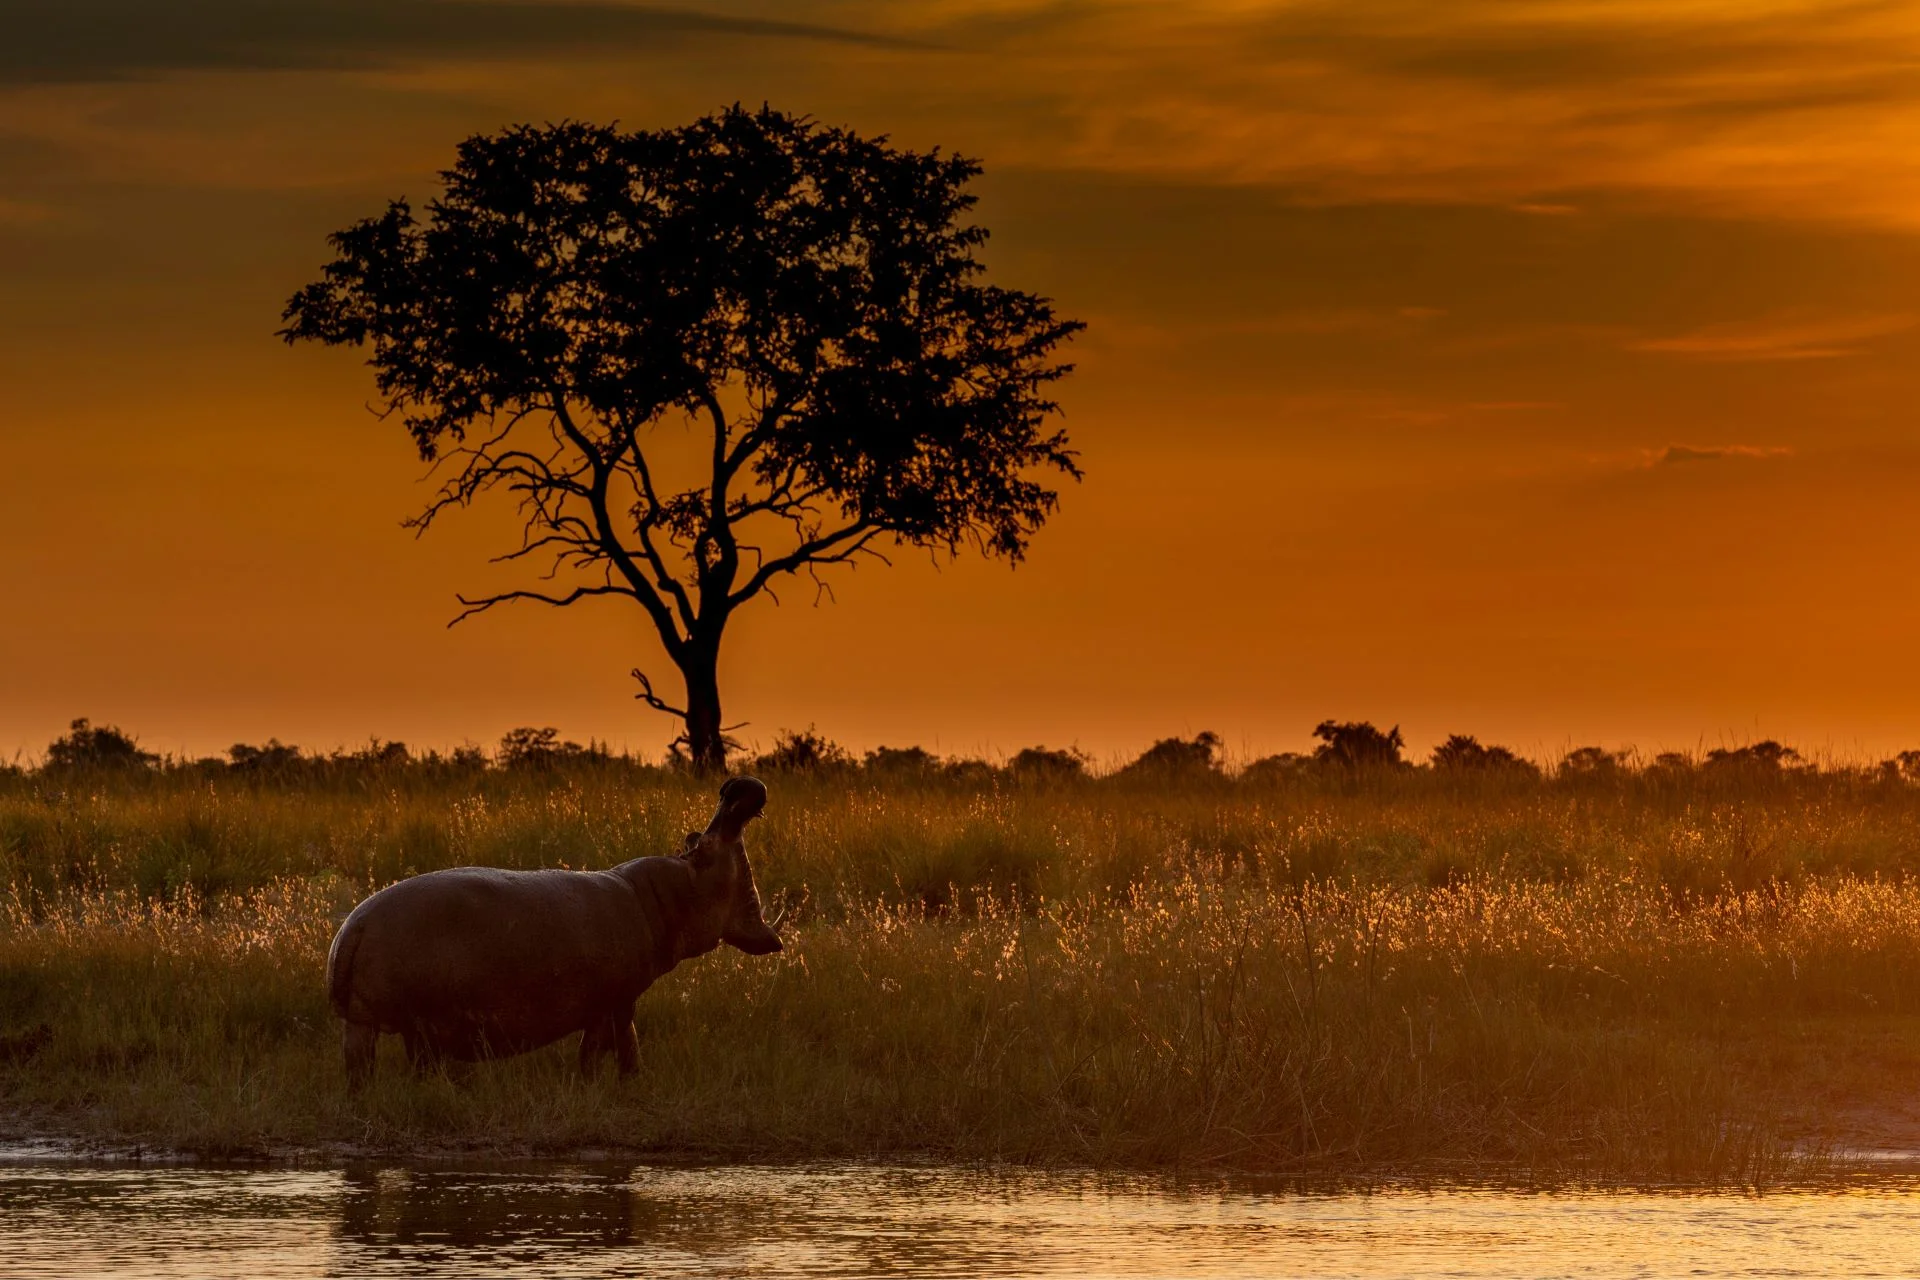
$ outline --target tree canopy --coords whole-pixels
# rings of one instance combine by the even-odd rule
[[[561,605],[598,595],[629,596],[645,610],[687,687],[683,705],[671,704],[638,669],[642,699],[686,722],[682,740],[702,765],[725,758],[716,672],[720,638],[732,613],[785,578],[904,545],[1019,560],[1058,502],[1057,477],[1080,475],[1048,387],[1071,370],[1056,351],[1080,327],[1041,296],[986,283],[977,253],[988,233],[968,220],[979,164],[961,156],[916,152],[773,110],[735,107],[675,129],[630,132],[586,123],[522,127],[466,140],[423,217],[404,199],[330,237],[336,258],[287,304],[285,339],[369,347],[378,392],[425,458],[447,469],[444,486],[411,523],[418,529],[496,489],[517,498],[526,533],[501,559],[546,558],[552,585],[462,598],[462,617],[514,599]]]

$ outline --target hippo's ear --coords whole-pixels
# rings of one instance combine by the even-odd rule
[[[690,853],[700,844],[702,833],[696,832],[687,832],[683,844],[683,852]]]

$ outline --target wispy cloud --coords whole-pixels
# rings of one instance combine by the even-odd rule
[[[6,6],[6,35],[0,42],[0,84],[104,81],[172,71],[366,67],[440,56],[525,55],[660,44],[687,35],[712,34],[887,44],[883,38],[828,25],[574,0],[72,0],[11,0]]]
[[[1909,142],[1920,107],[1920,20],[1899,0],[1550,0],[1193,0],[1175,5],[1158,0],[934,0],[846,2],[820,12],[872,15],[876,25],[983,51],[980,103],[1020,100],[1026,110],[990,152],[1002,156],[1045,149],[1085,167],[1294,186],[1338,199],[1476,200],[1557,213],[1600,189],[1703,209],[1914,225],[1920,217],[1920,165]]]
[[[0,227],[9,226],[35,225],[49,221],[55,216],[53,210],[45,205],[33,202],[13,199],[0,194]]]
[[[637,77],[617,56],[667,48],[642,82],[697,96],[700,109],[743,90],[821,110],[847,100],[903,136],[934,134],[1006,166],[1097,171],[1163,180],[1275,186],[1329,201],[1485,202],[1548,218],[1605,205],[1596,192],[1693,210],[1920,225],[1920,160],[1910,143],[1920,116],[1920,24],[1906,0],[1506,0],[1070,0],[732,0],[670,9],[584,0],[1,0],[0,86],[127,79],[171,71],[444,65],[508,56],[545,71],[568,95],[596,75],[631,96]],[[811,58],[746,70],[723,59],[692,69],[677,51],[702,33],[950,51],[950,56]]]
[[[1726,461],[1757,461],[1778,459],[1793,456],[1792,448],[1773,446],[1738,445],[1700,446],[1681,444],[1670,444],[1663,451],[1649,456],[1648,465],[1658,467]]]
[[[1846,317],[1754,320],[1709,325],[1675,336],[1639,340],[1628,344],[1630,349],[1706,360],[1738,362],[1785,361],[1835,358],[1856,354],[1871,340],[1914,328],[1920,318],[1909,314]]]

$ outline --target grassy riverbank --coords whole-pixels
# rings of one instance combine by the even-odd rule
[[[704,820],[711,788],[662,772],[585,763],[556,771],[268,783],[236,777],[14,778],[0,790],[0,1127],[228,1155],[314,1149],[557,1151],[597,1147],[728,1159],[902,1155],[1109,1165],[1335,1169],[1471,1164],[1677,1178],[1757,1178],[1781,1170],[1794,1150],[1907,1142],[1920,1127],[1903,1109],[1920,1067],[1920,787],[1865,774],[1727,779],[1623,776],[1596,782],[1398,773],[1367,778],[883,781],[859,772],[773,779],[773,805],[749,837],[770,911],[788,908],[788,952],[756,961],[727,951],[682,967],[641,1001],[642,1077],[577,1081],[566,1047],[475,1070],[463,1083],[406,1078],[390,1045],[379,1085],[362,1101],[346,1099],[320,969],[335,920],[371,887],[428,868],[463,863],[598,866],[674,847],[677,833]]]

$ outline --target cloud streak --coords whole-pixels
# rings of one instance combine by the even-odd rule
[[[1712,361],[1733,362],[1761,362],[1829,359],[1858,354],[1866,342],[1913,328],[1920,320],[1905,314],[1813,319],[1773,319],[1709,325],[1677,336],[1642,340],[1629,344],[1629,349]]]
[[[1794,450],[1785,447],[1744,445],[1702,446],[1671,444],[1650,460],[1650,466],[1659,467],[1729,461],[1757,461],[1772,460],[1793,456]]]
[[[754,93],[832,113],[836,101],[854,101],[890,131],[935,134],[1004,165],[1091,171],[1157,180],[1282,188],[1315,200],[1491,203],[1549,216],[1614,204],[1688,212],[1920,227],[1920,165],[1910,141],[1920,122],[1920,22],[1907,2],[1663,0],[1214,0],[726,0],[725,11],[550,0],[12,0],[0,53],[0,87],[135,79],[178,71],[442,66],[511,56],[561,96],[592,82],[609,101],[631,92],[636,68],[705,108],[749,83]],[[699,35],[838,43],[855,56],[761,61],[681,56]],[[880,48],[915,49],[912,57],[865,57]]]
[[[0,42],[0,85],[110,81],[171,72],[361,68],[446,56],[537,55],[622,47],[644,48],[695,35],[727,35],[887,45],[887,39],[824,25],[569,0],[272,0],[16,0],[8,6],[6,39]]]
[[[819,9],[985,53],[970,102],[1022,104],[989,154],[1167,178],[1285,186],[1331,200],[1451,200],[1556,207],[1596,191],[1624,193],[1646,206],[1913,226],[1920,223],[1920,170],[1909,141],[1920,116],[1920,25],[1910,4],[1886,2],[1672,0],[1463,0],[1442,6],[1411,0],[1197,0],[1177,5],[1131,0],[968,0],[912,6],[875,0]]]

